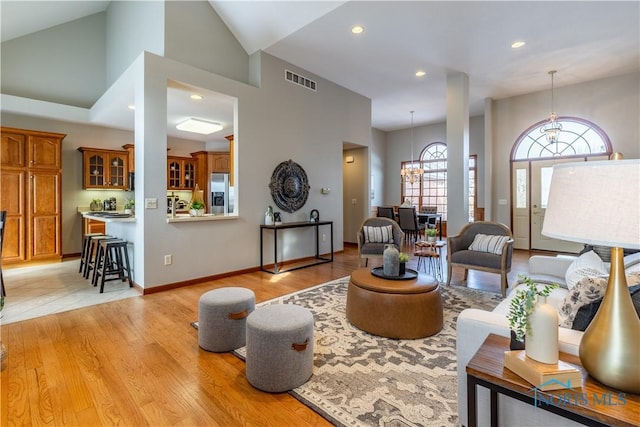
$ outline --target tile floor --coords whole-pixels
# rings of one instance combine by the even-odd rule
[[[78,271],[80,259],[74,259],[59,263],[3,269],[4,280],[7,294],[0,324],[5,324],[88,306],[142,295],[139,291],[128,286],[128,282],[112,281],[105,284],[104,293],[99,294],[99,288],[91,286],[90,280],[84,279]]]

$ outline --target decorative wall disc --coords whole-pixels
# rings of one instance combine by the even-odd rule
[[[306,173],[300,165],[290,160],[281,162],[274,170],[269,186],[271,190],[272,197],[277,206],[281,209],[289,213],[296,211],[303,207],[307,200],[310,188]]]

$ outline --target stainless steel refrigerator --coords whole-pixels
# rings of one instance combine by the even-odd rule
[[[211,173],[210,186],[211,200],[210,212],[214,214],[224,214],[233,212],[233,203],[230,194],[232,190],[229,185],[229,174],[219,173]]]

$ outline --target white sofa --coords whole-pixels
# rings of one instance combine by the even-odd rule
[[[524,285],[517,285],[509,294],[492,312],[475,309],[468,309],[461,312],[457,321],[457,363],[458,385],[458,412],[461,425],[467,425],[467,392],[466,365],[490,333],[506,337],[510,335],[509,325],[506,316],[511,298],[519,287]],[[533,427],[544,426],[577,426],[582,425],[539,408],[534,407],[499,394],[499,425],[512,427],[519,426]],[[565,285],[565,272],[576,258],[571,256],[532,256],[529,261],[529,276],[537,282],[548,282]],[[559,327],[559,343],[560,351],[578,356],[580,342],[583,332]],[[488,390],[478,386],[477,398],[478,402],[478,426],[490,426],[489,411],[490,407]],[[558,309],[568,291],[564,286],[553,290],[546,300]]]
[[[509,308],[510,301],[518,288],[525,285],[521,284],[512,289],[508,296],[491,312],[475,309],[468,309],[461,312],[457,320],[457,340],[458,410],[460,424],[467,426],[467,389],[466,366],[490,333],[506,337],[510,336],[509,324],[506,318]],[[554,257],[548,256],[532,256],[529,260],[529,276],[537,283],[556,283],[561,286],[553,290],[546,300],[559,310],[569,291],[566,286],[565,277],[569,277],[575,283],[575,266],[581,264],[577,262],[567,275],[567,271],[578,257],[559,255]],[[536,408],[514,399],[499,394],[499,425],[513,427],[566,426],[580,426],[581,424],[566,419],[540,408]],[[559,326],[559,348],[561,352],[579,355],[579,346],[583,332]],[[489,390],[478,386],[477,396],[478,426],[490,426],[490,410]],[[623,263],[628,277],[633,277],[634,283],[638,283],[640,271],[640,251],[626,256]],[[606,277],[609,271],[609,264],[605,263],[601,266]],[[592,252],[580,256],[581,260],[591,258]],[[597,257],[598,262],[603,262]]]

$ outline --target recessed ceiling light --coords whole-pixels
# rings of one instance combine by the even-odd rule
[[[364,32],[364,27],[359,25],[357,25],[352,27],[351,32],[354,34],[360,34]]]
[[[189,97],[193,100],[202,100],[203,98],[203,96],[198,94],[193,94]]]
[[[206,121],[200,119],[190,118],[176,125],[176,128],[179,130],[196,133],[203,134],[210,134],[218,131],[224,128],[218,123]]]
[[[129,106],[128,104],[128,109],[133,110],[135,110],[135,105],[131,104]]]
[[[513,43],[512,43],[511,47],[515,49],[519,48],[525,45],[527,43],[523,41],[517,41]]]
[[[415,73],[415,74],[417,77],[421,77],[426,75],[426,72],[422,70],[420,70]]]

